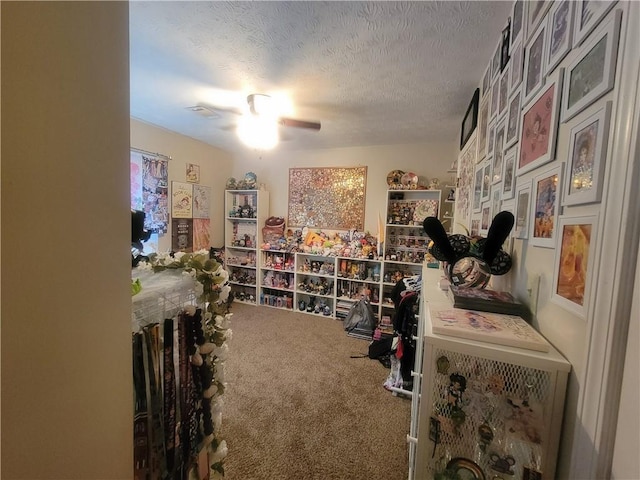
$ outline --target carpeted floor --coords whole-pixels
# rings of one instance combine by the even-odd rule
[[[382,386],[390,371],[379,362],[368,358],[350,358],[351,355],[366,354],[369,341],[348,337],[342,328],[342,322],[331,318],[235,303],[232,307],[232,338],[229,343],[230,351],[225,370],[227,385],[224,401],[222,433],[228,444],[229,452],[225,462],[226,478],[230,480],[304,480],[308,479],[381,480],[405,480],[408,474],[408,446],[406,441],[410,420],[410,399],[394,396]]]

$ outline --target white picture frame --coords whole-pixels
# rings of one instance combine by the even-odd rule
[[[510,68],[508,64],[502,73],[499,78],[499,97],[497,111],[497,116],[500,117],[505,111],[508,104],[509,94],[509,72]]]
[[[601,202],[604,172],[608,147],[612,101],[607,101],[598,110],[588,116],[572,127],[570,133],[567,160],[567,169],[563,192],[563,205],[576,205]]]
[[[516,184],[515,209],[514,238],[523,239],[527,239],[529,235],[529,221],[531,197],[531,182],[526,182]]]
[[[502,201],[512,199],[515,195],[516,179],[515,175],[516,167],[517,145],[506,150],[504,155],[502,177]]]
[[[528,103],[536,94],[543,85],[545,80],[545,71],[546,33],[546,22],[542,22],[535,30],[525,48],[525,52],[523,86],[524,103]]]
[[[498,76],[493,82],[491,89],[491,100],[489,114],[489,118],[492,119],[496,117],[498,112],[499,100],[499,96],[500,82]]]
[[[559,113],[562,95],[562,84],[564,70],[560,67],[552,76],[548,77],[546,85],[538,93],[522,110],[520,122],[519,149],[517,171],[518,176],[535,169],[555,159],[557,142],[557,133],[559,121]]]
[[[489,91],[490,93],[492,82],[492,72],[491,70],[492,66],[492,62],[489,62],[485,70],[482,81],[481,90],[482,97],[486,96]]]
[[[496,120],[490,120],[487,130],[487,142],[486,157],[492,157],[494,153],[495,129],[496,125]]]
[[[553,7],[548,16],[547,34],[545,62],[545,71],[550,74],[564,58],[572,48],[573,36],[573,22],[574,2],[570,0],[562,0],[554,3]]]
[[[521,104],[521,90],[519,89],[513,93],[508,104],[505,139],[505,148],[507,148],[514,144],[518,141],[520,130]]]
[[[575,23],[573,43],[573,48],[577,48],[588,36],[596,27],[618,0],[600,0],[596,1],[590,0],[577,0],[575,12]]]
[[[510,62],[510,74],[509,87],[511,93],[521,85],[524,71],[524,50],[522,41],[518,41],[512,48]]]
[[[510,46],[512,51],[514,45],[518,40],[522,44],[521,38],[525,38],[526,34],[526,26],[525,22],[526,16],[526,9],[528,2],[521,0],[515,0],[512,6],[511,17],[511,27]]]
[[[491,159],[484,162],[483,169],[483,173],[482,177],[483,181],[482,191],[481,202],[486,202],[490,197],[491,175]]]
[[[617,10],[609,20],[582,45],[579,53],[567,67],[564,82],[564,98],[562,104],[562,122],[566,122],[611,90],[614,86],[621,19],[622,15],[621,10]]]
[[[526,14],[527,39],[531,39],[534,30],[543,22],[542,20],[553,2],[550,0],[528,0],[527,2],[528,6]]]
[[[495,129],[494,152],[492,163],[492,174],[491,185],[500,182],[502,178],[504,149],[504,143],[506,131],[506,117],[503,117],[497,124]]]
[[[533,178],[531,190],[531,201],[529,243],[534,246],[546,248],[554,248],[557,236],[557,220],[560,215],[561,202],[560,204],[562,185],[562,170],[563,164],[559,163],[539,173]]]
[[[478,162],[485,158],[487,154],[487,136],[489,121],[489,114],[490,98],[486,96],[481,100],[478,118],[478,137],[478,155],[476,160]]]
[[[475,166],[474,184],[473,189],[472,209],[472,213],[477,213],[481,211],[482,198],[483,182],[484,164],[480,163]]]
[[[490,206],[490,218],[492,219],[500,212],[501,202],[501,185],[494,185],[491,187]]]
[[[597,240],[598,214],[579,216],[560,216],[558,222],[558,240],[555,253],[553,282],[551,300],[562,307],[583,319],[587,319],[595,264],[594,253]]]
[[[491,64],[491,72],[492,83],[494,82],[501,72],[501,65],[502,43],[502,39],[501,37],[492,57]]]

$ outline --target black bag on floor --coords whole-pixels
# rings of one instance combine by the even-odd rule
[[[368,356],[372,359],[377,359],[380,357],[390,353],[392,348],[393,336],[386,336],[388,337],[383,337],[378,340],[373,340],[369,345]]]

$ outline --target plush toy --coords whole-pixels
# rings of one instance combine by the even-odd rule
[[[507,273],[513,264],[510,255],[502,249],[502,245],[513,227],[514,223],[513,213],[502,211],[495,216],[489,229],[486,238],[478,237],[471,238],[460,234],[448,235],[441,223],[436,217],[427,217],[423,223],[424,230],[433,243],[429,250],[430,254],[438,260],[446,263],[445,269],[450,280],[453,285],[468,287],[484,288],[492,275],[502,275]]]

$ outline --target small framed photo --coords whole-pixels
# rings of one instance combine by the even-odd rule
[[[538,93],[522,111],[520,141],[517,174],[521,175],[553,160],[556,152],[556,139],[558,123],[560,101],[562,86],[563,69],[559,68],[553,76],[549,78],[543,89]]]
[[[470,235],[472,236],[476,236],[480,234],[480,218],[475,218],[475,217],[471,219],[471,224]]]
[[[563,0],[555,3],[549,15],[547,30],[548,34],[546,57],[546,65],[545,69],[547,73],[552,72],[555,68],[564,58],[571,49],[573,39],[572,35],[574,2],[570,0]]]
[[[561,216],[558,220],[558,244],[555,255],[552,297],[552,301],[582,318],[586,319],[593,275],[594,263],[593,255],[597,232],[597,215],[590,215],[586,216]]]
[[[500,66],[502,47],[502,38],[496,48],[493,55],[491,64],[492,80],[496,78],[501,71],[501,64]]]
[[[509,83],[510,87],[510,92],[513,92],[521,84],[523,77],[523,71],[524,63],[522,42],[518,40],[517,44],[512,47],[512,51],[509,70],[510,72],[510,79]]]
[[[602,194],[602,186],[607,149],[612,102],[608,101],[597,111],[573,127],[569,137],[569,151],[567,159],[567,170],[565,183],[563,191],[563,205],[573,205],[600,202]]]
[[[492,65],[491,61],[485,70],[483,77],[481,88],[482,97],[484,98],[486,95],[490,90],[492,75],[491,69]]]
[[[481,211],[482,195],[483,186],[484,180],[483,181],[484,165],[480,164],[476,165],[475,174],[474,188],[473,193],[473,197],[472,212],[476,213]]]
[[[491,189],[490,213],[491,219],[500,212],[501,202],[501,189],[499,185],[494,185]]]
[[[489,115],[489,118],[493,118],[497,116],[499,103],[499,97],[500,91],[499,93],[500,83],[499,78],[494,81],[491,90],[491,103]]]
[[[500,77],[498,109],[498,116],[501,116],[505,111],[508,103],[509,91],[509,67],[506,67]]]
[[[497,125],[495,132],[494,148],[494,152],[492,166],[492,177],[491,184],[501,182],[503,167],[504,141],[506,126],[506,118],[503,118]]]
[[[478,118],[478,152],[477,161],[480,161],[486,157],[487,151],[487,135],[489,116],[489,97],[484,97],[481,103]]]
[[[596,1],[588,0],[577,0],[575,20],[575,27],[573,43],[574,48],[578,47],[596,27],[617,1],[615,0],[600,0]]]
[[[481,214],[480,233],[482,235],[487,235],[491,219],[490,216],[490,205],[488,201],[482,204]]]
[[[507,25],[502,31],[501,50],[500,71],[503,72],[505,68],[509,61],[510,46],[511,24],[511,20],[509,17]]]
[[[514,238],[523,239],[527,239],[529,231],[529,218],[531,195],[531,186],[530,182],[521,185],[519,183],[517,186],[515,202],[516,202],[516,206],[514,230]]]
[[[487,201],[490,197],[491,173],[491,162],[490,160],[486,162],[483,168],[483,177],[482,192],[481,201],[483,202]]]
[[[524,102],[527,103],[537,92],[542,86],[544,82],[544,59],[546,35],[546,24],[542,22],[534,32],[529,43],[525,48],[524,87]]]
[[[595,34],[590,37],[588,41],[584,43],[579,54],[567,68],[564,84],[565,97],[563,101],[562,112],[562,121],[566,122],[612,89],[614,85],[621,18],[621,11],[617,10],[612,18]]]
[[[502,184],[502,199],[504,200],[513,199],[515,192],[515,163],[517,152],[517,146],[514,146],[505,152],[503,161]]]
[[[496,122],[495,120],[489,124],[487,132],[487,150],[486,155],[489,157],[493,155],[494,151],[494,145],[495,137],[494,139]]]
[[[521,107],[521,91],[517,90],[512,96],[509,103],[507,114],[507,125],[505,137],[505,148],[510,146],[517,142],[518,138],[520,121]]]
[[[530,244],[536,246],[550,248],[554,248],[555,246],[557,219],[559,215],[561,186],[562,163],[549,169],[535,176],[533,180],[532,193],[533,198],[530,216],[532,225],[530,233]]]
[[[523,31],[524,23],[525,8],[527,3],[523,0],[516,0],[513,4],[511,18],[512,18],[510,39],[512,52],[515,43],[522,37],[524,37]]]
[[[187,162],[186,167],[186,181],[190,183],[200,183],[200,169],[199,165],[192,164]]]
[[[543,23],[542,20],[545,14],[553,2],[544,0],[529,0],[528,3],[528,8],[527,15],[526,19],[528,36],[531,38],[531,32],[541,23]]]
[[[515,220],[515,202],[513,199],[505,201],[503,197],[500,208],[500,211],[505,211],[509,212],[513,214]],[[507,253],[512,254],[513,246],[514,231],[512,227],[509,233],[503,244],[503,248]]]
[[[476,88],[463,120],[461,128],[460,149],[462,150],[468,140],[475,129],[477,125],[480,93],[480,89]]]

